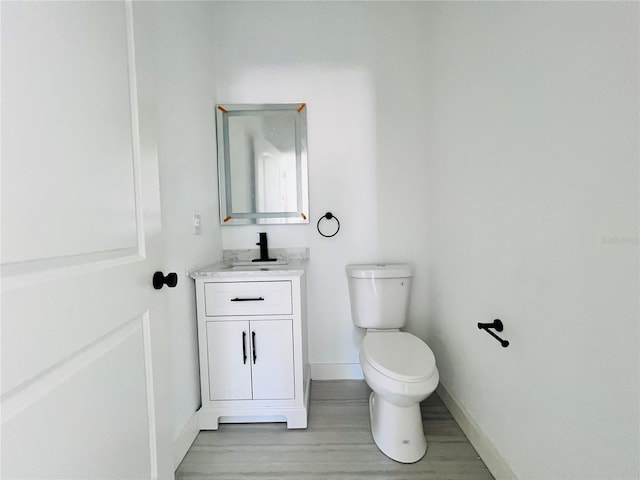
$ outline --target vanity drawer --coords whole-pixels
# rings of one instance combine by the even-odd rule
[[[218,316],[251,315],[292,315],[292,296],[291,281],[260,281],[258,282],[208,282],[204,284],[205,304],[205,313],[206,317]]]

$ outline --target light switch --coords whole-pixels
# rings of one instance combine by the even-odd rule
[[[194,235],[200,235],[201,233],[201,214],[194,211],[193,216],[193,231]]]

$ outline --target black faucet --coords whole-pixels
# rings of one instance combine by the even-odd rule
[[[259,242],[255,244],[260,247],[260,258],[251,260],[254,262],[261,262],[276,261],[276,258],[269,258],[268,249],[267,236],[267,232],[259,232]]]

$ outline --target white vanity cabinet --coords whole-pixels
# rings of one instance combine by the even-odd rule
[[[309,371],[306,347],[306,289],[304,268],[286,265],[263,270],[233,272],[220,267],[201,270],[191,273],[196,282],[196,291],[202,406],[198,414],[201,429],[217,429],[220,422],[233,422],[286,421],[288,428],[306,428],[309,384]]]
[[[238,321],[206,322],[207,360],[209,390],[208,395],[209,400],[246,400],[253,399],[270,400],[293,399],[295,395],[293,338],[292,333],[292,320],[258,320],[256,321]]]

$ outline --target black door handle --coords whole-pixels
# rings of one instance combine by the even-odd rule
[[[256,350],[255,335],[255,331],[252,331],[252,348],[253,360],[253,364],[257,363],[256,362],[257,356]]]
[[[170,273],[165,276],[160,270],[154,273],[152,281],[154,289],[161,289],[165,285],[171,288],[175,287],[177,284],[178,278],[175,272]]]
[[[255,301],[264,301],[264,298],[262,297],[248,298],[239,298],[237,297],[232,299],[229,301],[236,302]]]
[[[246,333],[244,330],[242,333],[242,337],[243,355],[243,364],[246,364],[247,359],[246,348]]]

